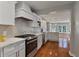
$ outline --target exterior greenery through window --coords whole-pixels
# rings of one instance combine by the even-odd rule
[[[52,26],[52,32],[70,32],[70,27],[69,23],[53,23]]]

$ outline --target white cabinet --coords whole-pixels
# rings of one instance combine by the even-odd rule
[[[9,55],[9,57],[16,57],[16,53],[12,53],[14,54]],[[7,55],[6,57],[8,57]]]
[[[40,19],[39,15],[38,15],[35,13],[33,13],[34,20],[36,21],[40,21]]]
[[[16,57],[16,53],[12,53],[10,54],[6,53],[8,54],[4,55],[4,57]],[[10,53],[10,52],[9,51],[9,53]]]
[[[1,56],[1,49],[0,51],[0,58]]]
[[[59,41],[59,33],[57,32],[50,32],[46,33],[46,36],[45,36],[47,40],[54,41]]]
[[[14,53],[8,56],[5,57],[16,57],[16,53]]]
[[[47,42],[48,38],[47,37],[47,33],[45,31],[45,42]]]
[[[11,44],[2,48],[0,48],[0,56],[3,57],[25,57],[25,41],[21,41],[13,44]]]
[[[43,30],[43,32],[47,32],[47,24],[45,20],[41,20],[41,27]]]
[[[18,52],[18,55],[16,56],[21,57],[25,57],[25,41],[23,42],[19,42],[17,46],[18,51],[17,49]]]
[[[39,23],[38,22],[34,20],[32,23],[32,27],[34,27],[39,28]]]
[[[40,19],[38,15],[34,13],[33,14],[33,18],[34,20],[32,24],[32,27],[39,27],[39,25],[38,21],[40,21]]]
[[[2,2],[4,1],[0,1],[0,24],[5,25],[14,25],[15,23],[15,2],[8,1]]]
[[[25,57],[25,48],[24,48],[20,50],[19,51],[19,57]]]
[[[37,43],[37,49],[41,48],[42,44],[42,34],[40,34],[39,36],[38,34]]]

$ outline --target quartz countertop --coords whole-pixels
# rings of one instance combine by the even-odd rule
[[[36,33],[35,35],[37,36],[42,34],[44,33]]]
[[[4,47],[8,45],[13,44],[17,42],[25,40],[24,38],[7,38],[4,42],[0,42],[0,48]]]

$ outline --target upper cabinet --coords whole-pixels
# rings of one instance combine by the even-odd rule
[[[33,13],[33,17],[35,21],[40,21],[40,19],[39,15],[38,15],[35,13]]]
[[[3,25],[14,25],[15,23],[15,4],[16,2],[7,1],[3,2],[5,1],[0,1],[0,24]]]
[[[33,16],[34,20],[32,24],[32,27],[40,27],[41,25],[41,23],[39,15],[38,15],[35,13],[33,13]]]
[[[15,5],[16,9],[15,7],[16,11],[16,15],[15,13],[16,17],[17,18],[26,18],[26,20],[34,20],[32,12],[30,8],[26,3],[22,2],[19,2]]]
[[[43,32],[47,32],[47,21],[44,20],[44,19],[40,17],[41,27],[43,30]]]

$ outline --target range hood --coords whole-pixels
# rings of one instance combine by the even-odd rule
[[[33,21],[34,20],[34,16],[32,15],[33,14],[22,9],[16,11],[16,16],[15,14],[16,18],[15,16],[16,19],[19,18],[25,19],[29,21]]]

